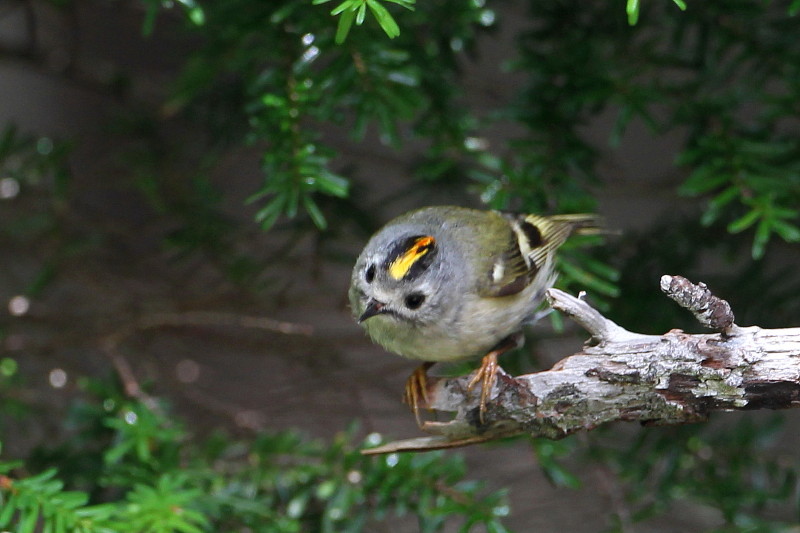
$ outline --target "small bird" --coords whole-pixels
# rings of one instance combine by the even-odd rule
[[[479,414],[483,422],[489,395],[496,378],[499,355],[522,344],[522,327],[537,319],[536,309],[555,280],[554,253],[572,233],[599,233],[598,216],[585,214],[543,216],[480,210],[453,206],[432,206],[411,211],[392,220],[372,236],[357,260],[352,273],[349,297],[354,316],[372,339],[387,350],[408,358],[424,361],[406,381],[404,397],[420,425],[419,403],[427,403],[427,370],[435,363],[483,357],[481,364],[468,386],[469,391],[481,383]]]

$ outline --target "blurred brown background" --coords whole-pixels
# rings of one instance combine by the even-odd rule
[[[263,234],[254,223],[237,242],[257,257],[270,258],[261,281],[265,289],[254,293],[229,282],[214,263],[200,257],[185,257],[163,246],[163,237],[179,223],[154,211],[131,180],[130,167],[153,155],[154,146],[119,133],[120,123],[133,128],[136,107],[151,108],[164,100],[185,52],[195,45],[168,16],[159,19],[154,36],[142,37],[142,12],[126,3],[86,1],[64,11],[46,2],[0,1],[0,124],[15,122],[23,132],[75,143],[69,162],[76,201],[63,216],[63,233],[78,243],[88,236],[96,240],[53,258],[55,236],[29,247],[0,241],[0,302],[10,302],[41,274],[41,264],[56,261],[59,274],[19,317],[9,317],[10,331],[2,351],[18,360],[25,374],[35,377],[34,401],[42,416],[27,421],[5,445],[10,457],[33,444],[61,438],[57,423],[75,390],[77,375],[102,375],[129,368],[136,380],[175,403],[198,434],[223,425],[243,434],[256,429],[299,428],[313,436],[328,438],[358,419],[364,433],[375,431],[397,439],[419,434],[413,418],[400,400],[403,383],[414,365],[371,344],[349,316],[345,297],[352,261],[367,237],[353,228],[337,228],[334,242],[320,242],[312,236],[279,229]],[[508,523],[518,531],[595,532],[604,527],[597,519],[620,498],[611,475],[600,468],[582,474],[586,486],[578,491],[553,488],[541,474],[532,453],[523,442],[467,449],[471,478],[486,479],[491,487],[510,487],[513,514]],[[673,160],[679,136],[654,138],[641,124],[633,124],[616,150],[606,148],[611,116],[587,125],[585,133],[604,154],[605,187],[600,193],[600,209],[612,227],[630,231],[659,222],[665,213],[692,208],[690,200],[675,197]],[[424,201],[407,190],[404,178],[418,151],[412,144],[397,152],[372,139],[359,144],[331,131],[328,139],[344,154],[343,173],[355,181],[366,209],[378,214],[374,226]],[[507,2],[497,35],[483,38],[479,61],[464,66],[469,103],[479,111],[511,97],[516,76],[498,72],[521,18]],[[226,215],[248,223],[255,209],[243,203],[261,182],[257,148],[231,148],[211,171],[212,182],[225,191]],[[163,178],[168,184],[202,155],[192,148],[198,133],[178,118],[168,118],[154,137],[179,148]],[[720,523],[720,517],[704,508],[688,505],[640,530],[679,532],[707,529]],[[573,328],[556,337],[544,323],[538,327],[553,340],[535,344],[538,361],[545,367],[575,350],[586,336]],[[16,196],[0,201],[0,223],[6,224],[37,205],[36,191],[24,187]],[[313,334],[286,334],[268,327],[244,327],[238,323],[247,315],[311,326]],[[425,191],[424,203],[479,204],[474,194],[445,189]],[[487,131],[488,142],[500,147],[513,131]],[[714,423],[724,423],[742,415],[719,414]],[[709,273],[723,266],[713,257],[707,258]],[[399,524],[385,531],[415,530],[413,524]],[[641,432],[636,426],[621,426],[613,431]],[[797,251],[788,250],[784,261],[797,261]]]

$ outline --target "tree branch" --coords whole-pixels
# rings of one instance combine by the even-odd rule
[[[604,423],[620,420],[662,425],[706,421],[711,411],[790,408],[800,406],[800,328],[772,329],[736,326],[729,304],[711,294],[704,284],[695,285],[680,276],[663,276],[661,289],[682,306],[691,311],[703,325],[719,331],[712,334],[688,334],[676,329],[659,336],[629,332],[603,316],[584,301],[556,289],[549,289],[547,297],[552,307],[564,313],[586,329],[593,336],[581,351],[560,361],[550,370],[514,377],[501,372],[492,393],[483,425],[478,414],[478,395],[465,392],[470,377],[429,380],[428,408],[457,412],[450,422],[426,422],[422,428],[433,436],[394,442],[364,451],[368,454],[426,450],[461,446],[520,434],[557,439],[581,430],[590,430]]]
[[[222,312],[188,311],[180,313],[158,313],[145,316],[100,339],[101,349],[110,359],[123,385],[126,395],[137,398],[151,408],[157,409],[157,401],[145,392],[136,378],[132,367],[119,349],[120,344],[135,333],[151,329],[170,327],[236,327],[260,329],[286,334],[309,336],[313,334],[313,327],[309,325],[276,320],[260,316],[244,315]]]

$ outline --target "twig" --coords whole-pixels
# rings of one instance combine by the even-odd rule
[[[210,327],[238,327],[267,330],[284,334],[309,336],[313,334],[313,329],[311,325],[276,320],[259,316],[243,315],[231,313],[217,312],[190,311],[181,313],[167,313],[155,314],[144,317],[135,324],[135,329],[141,330],[165,327],[189,327],[193,326]]]
[[[550,370],[514,377],[500,373],[485,414],[485,423],[481,423],[477,398],[465,390],[471,376],[448,379],[430,380],[428,408],[457,413],[451,421],[440,423],[427,422],[422,428],[433,436],[388,443],[363,453],[386,453],[398,451],[421,451],[466,445],[521,434],[557,439],[613,421],[635,421],[646,424],[678,424],[705,421],[712,411],[800,407],[800,328],[766,330],[758,327],[741,328],[735,325],[728,303],[712,295],[703,284],[695,285],[678,276],[665,276],[662,281],[666,293],[696,315],[703,324],[716,329],[721,333],[693,335],[674,329],[662,335],[643,335],[627,331],[603,316],[584,301],[554,289],[547,292],[552,307],[567,314],[591,333],[594,342],[579,352],[560,361]]]
[[[547,300],[553,309],[560,311],[587,330],[598,343],[621,342],[642,337],[642,335],[628,331],[605,317],[601,313],[590,306],[584,299],[572,296],[557,289],[549,289],[546,293]]]
[[[704,283],[693,284],[684,277],[663,275],[660,282],[661,290],[680,305],[690,311],[701,324],[710,329],[722,332],[728,335],[734,334],[737,327],[734,323],[734,315],[728,302],[713,295]]]
[[[152,408],[157,408],[157,401],[145,392],[139,383],[129,362],[119,350],[119,346],[129,337],[138,332],[150,329],[167,327],[238,327],[260,329],[286,334],[310,336],[313,332],[313,327],[309,325],[280,321],[263,317],[219,312],[190,311],[182,313],[159,313],[146,316],[102,338],[100,344],[103,351],[110,359],[122,383],[126,395],[138,399]]]

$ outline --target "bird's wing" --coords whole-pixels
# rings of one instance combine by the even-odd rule
[[[479,269],[479,294],[485,297],[499,297],[517,294],[526,288],[539,275],[549,278],[554,253],[572,233],[595,233],[601,230],[597,216],[584,214],[545,216],[503,213],[498,215],[505,224],[505,229],[495,229],[486,233],[495,236],[490,243],[484,239],[482,246],[488,253],[483,255]]]

